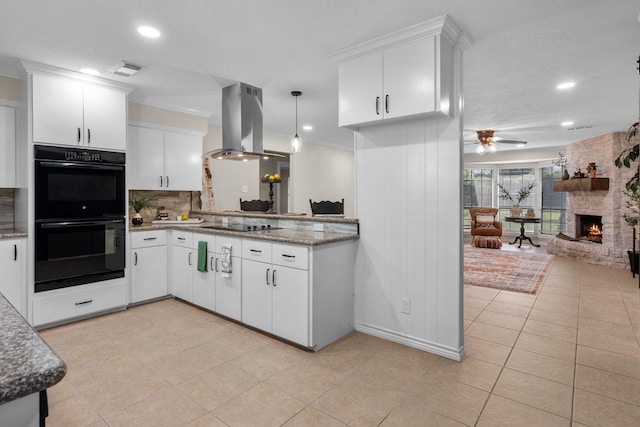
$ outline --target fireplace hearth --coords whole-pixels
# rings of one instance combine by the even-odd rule
[[[603,227],[602,220],[602,216],[586,215],[576,214],[575,225],[576,223],[576,237],[580,240],[587,240],[593,242],[602,244]]]

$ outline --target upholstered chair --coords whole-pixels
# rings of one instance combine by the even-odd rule
[[[471,244],[474,241],[476,236],[491,236],[502,237],[502,224],[498,218],[498,208],[470,208],[471,224],[470,232],[471,232],[472,239]]]

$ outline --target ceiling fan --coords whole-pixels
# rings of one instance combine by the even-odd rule
[[[496,143],[503,144],[514,144],[519,146],[523,146],[527,144],[527,141],[504,139],[498,137],[494,138],[494,133],[497,131],[490,129],[480,130],[475,131],[477,135],[477,140],[467,141],[479,144],[475,151],[479,154],[495,153],[496,149]]]

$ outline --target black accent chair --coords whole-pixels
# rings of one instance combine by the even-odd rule
[[[311,209],[313,215],[344,215],[344,199],[335,202],[327,201],[314,202],[309,198]]]
[[[243,211],[254,211],[265,212],[269,210],[270,206],[270,202],[267,200],[259,200],[243,201],[240,197],[240,209]]]

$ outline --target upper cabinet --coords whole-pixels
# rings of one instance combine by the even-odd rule
[[[15,165],[16,161],[15,154],[15,133],[16,129],[15,114],[15,109],[10,107],[0,106],[0,188],[13,188],[16,186]]]
[[[447,17],[441,17],[336,53],[332,56],[339,64],[339,125],[345,127],[358,127],[387,120],[441,114],[452,115],[454,57],[453,46],[458,31]]]
[[[129,138],[127,164],[127,180],[129,189],[146,190],[159,190],[202,191],[202,136],[194,133],[163,130],[136,126],[129,126]]]
[[[49,74],[32,74],[33,141],[39,143],[74,146],[110,150],[126,150],[127,93],[120,89]]]

